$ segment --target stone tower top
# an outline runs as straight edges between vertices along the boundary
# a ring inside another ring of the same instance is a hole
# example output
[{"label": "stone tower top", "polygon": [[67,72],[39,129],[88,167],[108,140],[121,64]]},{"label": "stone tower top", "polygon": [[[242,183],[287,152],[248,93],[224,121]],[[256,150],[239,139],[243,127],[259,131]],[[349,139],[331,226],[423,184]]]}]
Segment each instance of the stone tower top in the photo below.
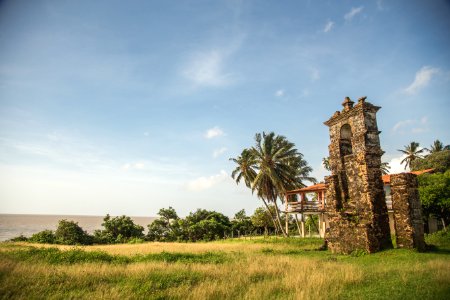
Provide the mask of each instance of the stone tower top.
[{"label": "stone tower top", "polygon": [[344,102],[342,104],[344,108],[344,111],[348,111],[352,108],[354,103],[349,97],[345,97]]},{"label": "stone tower top", "polygon": [[327,121],[323,123],[329,127],[341,121],[350,118],[348,117],[364,114],[371,114],[375,118],[375,114],[381,107],[373,105],[365,100],[368,97],[359,97],[357,104],[355,106],[353,101],[349,97],[345,97],[344,101],[342,104],[344,108],[340,111],[336,111],[333,116]]}]

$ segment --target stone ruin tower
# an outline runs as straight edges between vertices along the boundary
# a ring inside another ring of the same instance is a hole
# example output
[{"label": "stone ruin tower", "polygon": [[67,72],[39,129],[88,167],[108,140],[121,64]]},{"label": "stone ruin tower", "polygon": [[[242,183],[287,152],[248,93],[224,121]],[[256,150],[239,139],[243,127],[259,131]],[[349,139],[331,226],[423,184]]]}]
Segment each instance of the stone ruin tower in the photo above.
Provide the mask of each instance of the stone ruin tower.
[{"label": "stone ruin tower", "polygon": [[330,227],[327,231],[326,238],[329,248],[335,253],[350,253],[356,250],[362,250],[370,253],[392,247],[390,236],[389,222],[380,166],[383,152],[380,147],[379,133],[376,118],[376,113],[380,108],[365,101],[366,97],[361,97],[356,105],[347,96],[343,103],[343,111],[338,111],[324,124],[328,126],[331,142],[329,146],[329,159],[332,175],[326,178],[327,188],[327,213]]}]

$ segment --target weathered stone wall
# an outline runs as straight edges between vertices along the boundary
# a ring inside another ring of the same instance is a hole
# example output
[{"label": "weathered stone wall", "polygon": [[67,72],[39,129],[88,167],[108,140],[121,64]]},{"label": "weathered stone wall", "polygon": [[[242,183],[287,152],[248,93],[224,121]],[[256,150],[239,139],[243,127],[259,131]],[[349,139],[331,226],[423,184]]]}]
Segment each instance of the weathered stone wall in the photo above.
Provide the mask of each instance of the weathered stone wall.
[{"label": "weathered stone wall", "polygon": [[392,203],[394,214],[394,223],[396,234],[397,247],[402,248],[415,248],[419,250],[425,250],[424,233],[424,228],[421,210],[421,205],[417,188],[418,187],[417,176],[410,173],[402,173],[400,174],[391,175],[390,179]]},{"label": "weathered stone wall", "polygon": [[344,108],[341,112],[337,112],[325,124],[329,126],[330,134],[329,157],[332,175],[326,179],[328,185],[327,196],[327,210],[330,226],[326,238],[331,251],[339,253],[349,253],[356,250],[364,250],[370,253],[386,248],[392,247],[390,236],[389,224],[380,166],[383,152],[380,147],[379,136],[376,119],[376,113],[380,108],[367,102],[362,97],[353,108],[353,102],[347,97],[343,104]]}]

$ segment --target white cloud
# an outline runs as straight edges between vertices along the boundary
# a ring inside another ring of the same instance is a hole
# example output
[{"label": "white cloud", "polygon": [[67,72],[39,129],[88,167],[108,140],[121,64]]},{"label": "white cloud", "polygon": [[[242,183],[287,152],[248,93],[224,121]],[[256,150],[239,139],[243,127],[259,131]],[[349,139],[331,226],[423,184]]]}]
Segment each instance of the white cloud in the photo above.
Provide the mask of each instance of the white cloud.
[{"label": "white cloud", "polygon": [[122,166],[123,169],[127,170],[132,169],[141,170],[145,169],[146,166],[145,163],[141,162],[137,162],[135,163],[127,163]]},{"label": "white cloud", "polygon": [[405,127],[410,126],[416,122],[415,120],[402,120],[404,121],[400,121],[395,124],[392,129],[394,132],[398,132],[399,131]]},{"label": "white cloud", "polygon": [[221,170],[219,174],[214,175],[207,177],[200,177],[191,181],[187,184],[187,189],[191,191],[200,191],[208,189],[222,182],[228,178],[228,174],[223,170]]},{"label": "white cloud", "polygon": [[417,93],[420,89],[425,88],[429,83],[432,78],[432,76],[438,73],[439,73],[439,69],[428,66],[424,66],[417,72],[416,73],[414,81],[407,87],[403,91],[408,94],[413,94]]},{"label": "white cloud", "polygon": [[183,76],[189,80],[197,86],[209,86],[218,87],[227,85],[232,82],[232,78],[231,74],[224,73],[224,66],[225,54],[216,50],[207,52],[194,55],[186,65],[182,72]]},{"label": "white cloud", "polygon": [[408,167],[405,171],[405,165],[400,163],[402,162],[401,161],[407,156],[405,155],[401,155],[403,156],[393,158],[388,162],[390,167],[389,173],[391,174],[395,174],[404,172],[409,171],[409,169]]},{"label": "white cloud", "polygon": [[320,79],[320,73],[318,69],[314,68],[312,68],[311,71],[311,79],[312,81],[316,81],[316,80]]},{"label": "white cloud", "polygon": [[323,30],[323,32],[327,33],[327,32],[331,31],[335,23],[331,21],[328,21],[325,26]]},{"label": "white cloud", "polygon": [[218,127],[216,126],[207,130],[204,136],[205,138],[210,139],[224,135],[224,132]]},{"label": "white cloud", "polygon": [[362,6],[355,8],[354,6],[349,12],[344,15],[344,19],[348,21],[352,20],[357,14],[361,13],[364,7]]},{"label": "white cloud", "polygon": [[227,151],[227,148],[225,147],[224,147],[214,150],[213,155],[214,158],[217,158],[218,157]]},{"label": "white cloud", "polygon": [[276,97],[282,97],[286,94],[285,93],[284,89],[280,89],[276,91],[275,94]]},{"label": "white cloud", "polygon": [[414,119],[410,119],[397,122],[393,127],[392,130],[395,133],[402,133],[400,134],[412,132],[413,133],[419,133],[426,132],[428,129],[428,118],[425,116],[420,119],[421,120]]}]

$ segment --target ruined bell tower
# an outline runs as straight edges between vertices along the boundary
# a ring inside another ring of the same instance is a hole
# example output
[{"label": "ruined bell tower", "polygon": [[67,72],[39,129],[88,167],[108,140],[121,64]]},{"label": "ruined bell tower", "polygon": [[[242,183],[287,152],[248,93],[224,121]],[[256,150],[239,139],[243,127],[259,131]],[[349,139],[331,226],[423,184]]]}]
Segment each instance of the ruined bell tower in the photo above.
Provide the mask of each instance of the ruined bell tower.
[{"label": "ruined bell tower", "polygon": [[330,227],[326,234],[329,248],[335,253],[350,253],[356,250],[362,250],[370,253],[392,247],[387,210],[380,166],[383,152],[380,146],[379,133],[376,118],[376,113],[380,108],[366,101],[366,97],[361,97],[356,105],[347,96],[343,103],[343,111],[338,111],[324,124],[328,126],[331,142],[329,146],[329,159],[332,175],[326,178],[327,188],[327,210]]}]

